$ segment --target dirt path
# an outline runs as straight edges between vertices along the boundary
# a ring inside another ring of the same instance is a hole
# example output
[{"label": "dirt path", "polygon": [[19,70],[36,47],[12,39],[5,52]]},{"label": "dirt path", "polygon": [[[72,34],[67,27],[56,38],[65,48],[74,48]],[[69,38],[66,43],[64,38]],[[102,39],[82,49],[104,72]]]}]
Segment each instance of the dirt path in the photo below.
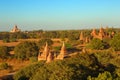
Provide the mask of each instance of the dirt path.
[{"label": "dirt path", "polygon": [[13,77],[13,75],[16,73],[14,72],[12,73],[10,73],[1,77],[0,76],[0,80],[14,80]]}]

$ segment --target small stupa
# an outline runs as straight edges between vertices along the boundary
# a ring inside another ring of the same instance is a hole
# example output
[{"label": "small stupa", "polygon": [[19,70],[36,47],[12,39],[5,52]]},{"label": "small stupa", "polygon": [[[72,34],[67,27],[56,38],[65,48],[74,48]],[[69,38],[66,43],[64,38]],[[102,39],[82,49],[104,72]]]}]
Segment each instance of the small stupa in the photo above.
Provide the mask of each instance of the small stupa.
[{"label": "small stupa", "polygon": [[80,35],[80,40],[83,41],[84,39],[83,32],[81,32]]},{"label": "small stupa", "polygon": [[63,44],[61,48],[60,54],[58,55],[56,59],[58,59],[62,60],[66,57],[68,56],[65,45],[64,41]]},{"label": "small stupa", "polygon": [[85,39],[85,43],[89,43],[89,38],[87,36]]},{"label": "small stupa", "polygon": [[18,29],[17,25],[13,26],[15,27],[9,32],[15,33],[16,32],[20,32],[22,30]]},{"label": "small stupa", "polygon": [[40,53],[38,56],[38,61],[43,60],[47,60],[47,59],[49,52],[48,44],[47,41],[44,49],[44,50],[42,54]]},{"label": "small stupa", "polygon": [[96,30],[94,28],[93,31],[92,30],[91,35],[93,38],[97,38],[101,40],[105,39],[103,38],[108,38],[109,36],[104,30],[102,27],[99,29],[99,33],[97,34],[96,35]]},{"label": "small stupa", "polygon": [[91,33],[91,36],[97,36],[96,29],[93,29]]},{"label": "small stupa", "polygon": [[98,38],[102,40],[105,36],[105,33],[103,28],[101,27],[99,31],[98,37],[100,37]]},{"label": "small stupa", "polygon": [[54,60],[54,55],[52,53],[48,53],[50,54],[48,55],[46,63],[48,63]]}]

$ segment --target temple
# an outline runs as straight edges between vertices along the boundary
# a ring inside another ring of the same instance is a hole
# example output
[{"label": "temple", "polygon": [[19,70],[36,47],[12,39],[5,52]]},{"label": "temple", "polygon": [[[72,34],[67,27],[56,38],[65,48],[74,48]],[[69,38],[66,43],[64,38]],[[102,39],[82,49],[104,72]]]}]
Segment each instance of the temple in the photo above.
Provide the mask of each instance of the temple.
[{"label": "temple", "polygon": [[83,41],[84,39],[83,32],[81,32],[80,35],[80,40]]},{"label": "temple", "polygon": [[17,25],[13,26],[15,27],[9,32],[15,33],[16,32],[20,32],[22,30],[18,29]]},{"label": "temple", "polygon": [[49,54],[48,42],[47,44],[47,41],[43,52],[44,53],[39,53],[38,57],[38,61],[43,60],[47,60],[47,58]]},{"label": "temple", "polygon": [[66,57],[68,56],[65,45],[64,41],[63,44],[61,48],[60,54],[58,55],[56,59],[58,59],[62,60]]},{"label": "temple", "polygon": [[54,60],[54,54],[50,53],[49,54],[47,58],[46,63],[48,63]]},{"label": "temple", "polygon": [[[91,35],[93,38],[97,38],[101,40],[103,40],[105,38],[110,38],[110,36],[111,34],[106,33],[102,27],[99,29],[99,33],[97,34],[95,29],[92,30]],[[112,33],[113,35],[115,34],[113,33]]]}]

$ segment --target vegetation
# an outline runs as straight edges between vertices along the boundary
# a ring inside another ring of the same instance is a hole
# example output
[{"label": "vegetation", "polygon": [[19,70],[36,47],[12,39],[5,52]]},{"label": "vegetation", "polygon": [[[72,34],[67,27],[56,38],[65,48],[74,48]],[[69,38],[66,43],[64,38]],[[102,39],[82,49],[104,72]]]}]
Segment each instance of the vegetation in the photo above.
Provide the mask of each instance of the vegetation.
[{"label": "vegetation", "polygon": [[4,46],[0,46],[0,58],[2,58],[3,59],[8,57],[9,55],[8,51],[9,53],[8,48],[9,47]]},{"label": "vegetation", "polygon": [[[113,54],[109,51],[104,51],[106,52],[102,52],[83,54],[78,53],[77,55],[70,58],[65,59],[61,61],[61,60],[51,62],[51,63],[38,62],[31,65],[22,69],[15,74],[14,77],[15,80],[47,80],[101,80],[101,79],[105,80],[109,79],[110,80],[114,80],[119,79],[120,75],[120,67],[119,62],[120,58],[118,58],[118,54]],[[108,56],[108,57],[105,56],[109,55]],[[118,59],[118,62],[115,61],[117,61]],[[117,57],[117,60],[116,59]],[[115,65],[116,64],[118,65]]]},{"label": "vegetation", "polygon": [[15,47],[14,51],[15,53],[15,57],[19,59],[29,59],[30,57],[34,57],[38,55],[38,52],[39,50],[37,46],[34,42],[23,42],[21,43]]},{"label": "vegetation", "polygon": [[0,63],[0,70],[7,69],[9,66],[7,63]]},{"label": "vegetation", "polygon": [[120,33],[118,34],[116,34],[112,39],[110,43],[111,47],[116,51],[119,51],[120,49]]},{"label": "vegetation", "polygon": [[88,48],[90,48],[96,50],[101,50],[105,49],[105,44],[102,40],[95,38],[88,44]]},{"label": "vegetation", "polygon": [[37,44],[39,48],[40,48],[46,44],[46,41],[50,47],[53,43],[54,42],[50,39],[42,39],[40,40],[39,40]]},{"label": "vegetation", "polygon": [[[92,39],[88,44],[83,44],[84,42],[79,40],[79,38],[81,30],[76,30],[56,31],[45,31],[41,30],[35,31],[29,31],[16,33],[12,33],[4,32],[0,33],[0,40],[2,40],[5,42],[14,42],[18,40],[19,41],[18,39],[41,39],[37,42],[29,42],[31,41],[19,42],[21,43],[14,47],[12,46],[10,47],[0,46],[0,58],[5,59],[9,57],[9,51],[12,51],[14,48],[14,51],[15,55],[11,56],[18,59],[27,60],[28,60],[32,63],[30,65],[20,70],[14,75],[14,79],[17,80],[102,80],[100,79],[107,80],[119,80],[120,78],[120,63],[119,65],[120,58],[119,54],[117,54],[120,50],[120,30],[118,29],[114,29],[115,33],[117,34],[113,37],[112,35],[112,39],[110,38],[106,38],[102,40],[98,39],[93,39],[92,38],[90,35],[91,30],[82,30],[82,33],[83,31],[85,37],[88,37]],[[37,56],[39,52],[39,49],[42,49],[46,42],[47,42],[51,49],[51,51],[53,51],[58,54],[61,48],[62,47],[57,44],[61,42],[59,41],[54,42],[59,46],[51,46],[53,43],[52,38],[55,38],[63,40],[68,43],[65,44],[67,49],[68,53],[79,53],[76,55],[73,54],[71,57],[68,57],[65,59],[61,61],[62,60],[54,60],[53,62],[49,63],[48,64],[43,61],[37,62]],[[6,69],[9,67],[7,63],[2,63],[0,65],[1,71],[2,69]],[[85,54],[82,54],[81,50],[84,48],[82,47],[86,47],[90,49],[88,50],[85,48],[86,50]],[[107,30],[109,34],[110,33],[114,30],[111,29]]]}]

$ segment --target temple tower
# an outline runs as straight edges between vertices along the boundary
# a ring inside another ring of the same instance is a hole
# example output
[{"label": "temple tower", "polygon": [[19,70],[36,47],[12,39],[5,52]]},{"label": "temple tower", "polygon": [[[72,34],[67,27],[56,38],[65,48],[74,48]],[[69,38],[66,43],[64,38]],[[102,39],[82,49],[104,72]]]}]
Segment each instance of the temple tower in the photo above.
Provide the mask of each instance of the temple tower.
[{"label": "temple tower", "polygon": [[48,53],[50,54],[48,55],[46,63],[48,63],[54,60],[54,55],[52,53]]},{"label": "temple tower", "polygon": [[93,29],[91,33],[91,37],[92,35],[93,37],[97,36],[96,29]]},{"label": "temple tower", "polygon": [[46,43],[43,53],[38,55],[38,61],[43,60],[47,60],[47,59],[49,52],[48,43],[46,41]]},{"label": "temple tower", "polygon": [[98,38],[102,40],[105,36],[105,33],[103,28],[101,27],[99,31],[98,37],[100,37]]},{"label": "temple tower", "polygon": [[80,35],[80,40],[83,41],[84,39],[83,32],[81,32]]},{"label": "temple tower", "polygon": [[89,43],[89,38],[87,36],[85,39],[85,43]]},{"label": "temple tower", "polygon": [[60,53],[57,57],[57,59],[63,60],[66,56],[68,56],[65,45],[64,41],[63,44],[64,45],[62,45]]},{"label": "temple tower", "polygon": [[15,33],[13,32],[20,32],[22,30],[18,29],[17,25],[13,26],[15,27],[9,32]]}]

